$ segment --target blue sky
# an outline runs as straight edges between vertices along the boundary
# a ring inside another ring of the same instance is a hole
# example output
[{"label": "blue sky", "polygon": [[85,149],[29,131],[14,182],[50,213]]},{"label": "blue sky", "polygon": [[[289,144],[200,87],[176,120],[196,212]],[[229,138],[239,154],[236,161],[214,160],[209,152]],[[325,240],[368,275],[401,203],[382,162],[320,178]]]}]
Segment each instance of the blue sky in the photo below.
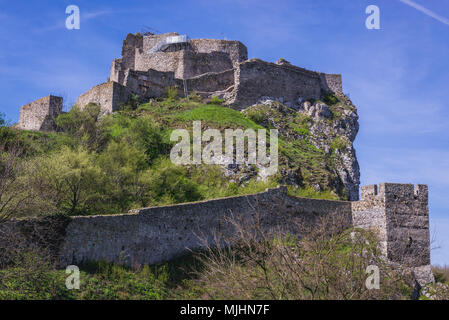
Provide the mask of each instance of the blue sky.
[{"label": "blue sky", "polygon": [[[362,185],[383,182],[423,183],[430,185],[430,201],[431,237],[435,240],[431,263],[449,264],[449,87],[449,2],[445,0],[346,0],[238,1],[234,0],[144,1],[49,1],[0,1],[0,109],[12,123],[18,120],[20,106],[51,93],[65,97],[65,108],[69,108],[80,94],[107,79],[112,58],[120,57],[122,41],[127,33],[141,31],[146,25],[162,32],[176,31],[187,34],[192,38],[221,38],[241,40],[248,48],[249,56],[275,62],[280,56],[299,66],[329,73],[342,73],[343,89],[358,108],[360,119],[360,129],[355,145],[361,168]],[[81,13],[81,30],[66,30],[65,25],[65,8],[70,4],[78,5]],[[376,4],[380,9],[380,30],[367,30],[365,7]]]}]

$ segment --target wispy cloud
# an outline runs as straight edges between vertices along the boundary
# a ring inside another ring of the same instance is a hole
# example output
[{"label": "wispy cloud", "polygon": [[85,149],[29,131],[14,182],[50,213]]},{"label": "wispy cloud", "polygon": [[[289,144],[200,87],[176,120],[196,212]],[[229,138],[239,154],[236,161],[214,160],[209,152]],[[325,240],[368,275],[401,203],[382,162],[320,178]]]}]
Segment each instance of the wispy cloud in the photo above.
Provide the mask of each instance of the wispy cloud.
[{"label": "wispy cloud", "polygon": [[[110,10],[104,10],[88,12],[83,12],[81,7],[80,14],[80,18],[82,22],[83,22],[94,19],[101,16],[107,15],[114,14],[114,12]],[[35,27],[34,32],[46,32],[65,28],[65,19],[59,19],[52,24],[40,28],[36,28]]]},{"label": "wispy cloud", "polygon": [[449,26],[449,19],[446,18],[441,16],[434,12],[418,4],[413,1],[409,0],[398,0],[401,1],[403,3],[408,5],[429,16],[440,22],[445,24]]},{"label": "wispy cloud", "polygon": [[104,10],[102,11],[89,12],[82,14],[81,15],[81,19],[88,20],[101,16],[106,15],[113,14],[114,12],[110,10]]}]

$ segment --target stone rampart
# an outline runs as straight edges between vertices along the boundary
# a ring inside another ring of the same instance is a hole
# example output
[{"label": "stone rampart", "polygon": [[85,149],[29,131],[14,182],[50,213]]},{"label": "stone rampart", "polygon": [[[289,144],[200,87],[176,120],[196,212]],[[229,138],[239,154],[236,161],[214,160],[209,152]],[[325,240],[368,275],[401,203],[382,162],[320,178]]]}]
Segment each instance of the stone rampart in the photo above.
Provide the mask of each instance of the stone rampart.
[{"label": "stone rampart", "polygon": [[50,242],[58,264],[63,267],[72,264],[102,260],[121,263],[131,266],[160,263],[195,250],[204,248],[206,244],[214,246],[217,234],[228,237],[233,235],[235,231],[232,225],[227,222],[226,218],[232,216],[244,224],[249,224],[257,218],[263,231],[268,232],[279,228],[290,233],[300,236],[302,230],[298,230],[298,224],[306,228],[315,225],[320,217],[328,218],[346,228],[355,227],[378,231],[384,256],[392,263],[412,268],[420,277],[422,283],[432,281],[433,277],[430,268],[430,252],[427,185],[418,185],[414,190],[413,185],[384,183],[377,186],[362,187],[362,200],[354,202],[312,199],[289,196],[285,187],[271,189],[255,194],[173,205],[132,210],[127,214],[73,217],[66,220],[56,221],[55,228],[44,228],[41,219],[2,223],[0,230],[0,244],[6,245],[9,240],[1,237],[5,230],[15,230],[37,244],[43,246],[43,241],[38,239],[60,239]]},{"label": "stone rampart", "polygon": [[96,86],[95,86],[85,93],[80,96],[77,100],[75,104],[82,109],[90,103],[94,103],[100,106],[103,113],[110,113],[118,110],[121,104],[126,103],[129,99],[131,94],[129,89],[122,85],[114,81],[109,81]]}]

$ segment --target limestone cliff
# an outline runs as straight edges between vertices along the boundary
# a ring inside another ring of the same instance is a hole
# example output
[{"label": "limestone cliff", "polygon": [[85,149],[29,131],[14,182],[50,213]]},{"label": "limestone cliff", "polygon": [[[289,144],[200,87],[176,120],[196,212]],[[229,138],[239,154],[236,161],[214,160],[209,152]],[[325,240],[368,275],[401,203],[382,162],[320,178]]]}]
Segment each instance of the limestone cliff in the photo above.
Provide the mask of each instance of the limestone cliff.
[{"label": "limestone cliff", "polygon": [[347,97],[343,95],[336,96],[330,95],[322,99],[325,101],[315,100],[299,101],[295,104],[288,102],[284,104],[282,98],[264,97],[259,103],[245,109],[244,113],[256,122],[264,126],[278,129],[280,140],[280,171],[281,177],[287,184],[301,186],[312,186],[316,191],[331,190],[337,193],[340,197],[353,201],[359,198],[360,171],[353,143],[359,129],[357,109]]}]

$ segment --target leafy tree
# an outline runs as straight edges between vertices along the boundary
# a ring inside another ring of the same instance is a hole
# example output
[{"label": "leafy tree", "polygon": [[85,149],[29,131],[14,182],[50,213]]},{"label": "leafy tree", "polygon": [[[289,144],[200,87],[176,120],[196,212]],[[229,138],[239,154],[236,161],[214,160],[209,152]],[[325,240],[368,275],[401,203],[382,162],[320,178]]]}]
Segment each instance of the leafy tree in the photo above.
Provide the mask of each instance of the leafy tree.
[{"label": "leafy tree", "polygon": [[56,207],[63,212],[71,215],[96,213],[101,201],[101,196],[103,185],[104,176],[99,167],[95,165],[95,157],[85,149],[80,147],[76,150],[72,150],[65,146],[60,152],[37,159],[39,163],[38,177],[37,178],[40,182],[39,190],[46,196],[49,201],[53,201]]},{"label": "leafy tree", "polygon": [[123,211],[129,209],[131,202],[143,203],[141,197],[145,197],[144,189],[150,188],[140,177],[142,173],[148,166],[146,156],[144,152],[133,144],[124,142],[122,143],[111,141],[106,149],[99,157],[99,164],[105,174],[106,184],[106,192],[110,205],[117,207],[118,210]]},{"label": "leafy tree", "polygon": [[122,143],[134,143],[146,154],[148,162],[152,163],[155,159],[161,155],[168,154],[171,146],[167,134],[166,136],[159,126],[150,115],[143,115],[134,119],[124,114],[114,114],[113,116],[107,117],[99,124],[105,135],[105,140],[113,140]]},{"label": "leafy tree", "polygon": [[174,165],[169,159],[162,160],[154,166],[150,179],[151,183],[151,195],[153,203],[157,204],[168,203],[178,203],[196,201],[202,199],[202,197],[197,184],[189,178],[186,167]]},{"label": "leafy tree", "polygon": [[0,146],[0,222],[9,218],[18,213],[26,204],[29,199],[29,194],[26,188],[22,182],[20,174],[24,167],[24,161],[20,158],[21,150],[19,147],[6,151],[4,146]]},{"label": "leafy tree", "polygon": [[158,125],[153,121],[152,117],[148,116],[143,116],[134,120],[129,128],[129,133],[132,140],[136,142],[137,145],[143,149],[145,153],[148,157],[149,163],[155,160],[159,155],[164,154],[168,154],[170,146],[167,139]]},{"label": "leafy tree", "polygon": [[0,113],[0,127],[2,127],[6,125],[5,114],[1,112]]},{"label": "leafy tree", "polygon": [[96,150],[103,144],[103,135],[98,125],[97,124],[101,111],[99,106],[90,102],[82,111],[78,106],[74,106],[69,112],[59,115],[56,120],[57,125],[63,131],[75,139],[76,142],[86,147],[90,150]]}]

